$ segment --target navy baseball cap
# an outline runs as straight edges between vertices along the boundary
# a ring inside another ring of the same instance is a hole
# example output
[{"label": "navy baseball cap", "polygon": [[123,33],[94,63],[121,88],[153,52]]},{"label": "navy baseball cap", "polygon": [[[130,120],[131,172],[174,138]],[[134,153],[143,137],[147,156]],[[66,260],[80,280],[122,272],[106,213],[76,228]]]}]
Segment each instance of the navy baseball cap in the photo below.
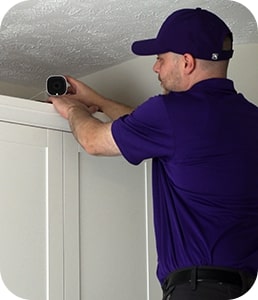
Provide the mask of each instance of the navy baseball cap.
[{"label": "navy baseball cap", "polygon": [[190,53],[193,57],[201,59],[217,61],[230,59],[233,55],[233,50],[223,50],[223,41],[228,35],[233,43],[233,34],[225,23],[216,15],[206,10],[200,8],[192,9],[188,8],[176,11],[169,16],[162,25],[156,38],[147,40],[137,41],[132,44],[132,52],[138,55],[156,55],[168,52],[172,52],[180,54]]}]

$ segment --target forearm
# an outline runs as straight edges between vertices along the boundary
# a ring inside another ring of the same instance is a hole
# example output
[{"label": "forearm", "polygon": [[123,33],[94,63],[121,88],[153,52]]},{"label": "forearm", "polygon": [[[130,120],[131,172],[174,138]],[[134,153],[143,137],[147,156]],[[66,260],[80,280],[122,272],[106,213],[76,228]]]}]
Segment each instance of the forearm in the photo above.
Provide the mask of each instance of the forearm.
[{"label": "forearm", "polygon": [[70,84],[69,94],[69,98],[78,101],[78,100],[83,103],[88,107],[97,106],[99,110],[106,114],[112,121],[126,114],[130,114],[133,110],[133,108],[129,106],[116,102],[104,97],[93,89],[86,85],[86,84],[71,77],[67,76],[67,79]]},{"label": "forearm", "polygon": [[72,132],[76,139],[85,150],[87,152],[92,155],[102,155],[109,156],[120,155],[120,151],[114,141],[111,131],[111,123],[103,123],[97,119],[91,116],[91,115],[87,110],[83,110],[77,107],[72,107],[68,114],[68,119]]},{"label": "forearm", "polygon": [[106,98],[102,98],[99,102],[99,105],[97,105],[103,113],[105,113],[111,120],[115,120],[120,117],[124,115],[129,114],[135,109],[131,107]]},{"label": "forearm", "polygon": [[129,114],[134,110],[132,107],[119,103],[110,99],[104,97],[93,90],[89,89],[88,91],[87,100],[85,98],[85,104],[88,105],[88,103],[98,106],[100,111],[101,111],[107,115],[111,120],[114,120],[124,115]]},{"label": "forearm", "polygon": [[[107,156],[120,155],[120,151],[113,138],[111,129],[112,123],[104,123],[92,116],[98,109],[103,110],[107,115],[109,114],[106,110],[106,104],[101,105],[103,101],[105,104],[107,100],[95,93],[94,92],[93,96],[98,98],[96,99],[91,98],[90,106],[82,104],[84,97],[77,99],[73,99],[73,95],[66,95],[58,97],[50,97],[49,100],[54,106],[61,116],[68,120],[70,127],[75,138],[88,153],[94,155],[103,155]],[[109,116],[115,118],[119,114],[129,113],[129,110],[116,109],[123,106],[113,104],[114,110]]]}]

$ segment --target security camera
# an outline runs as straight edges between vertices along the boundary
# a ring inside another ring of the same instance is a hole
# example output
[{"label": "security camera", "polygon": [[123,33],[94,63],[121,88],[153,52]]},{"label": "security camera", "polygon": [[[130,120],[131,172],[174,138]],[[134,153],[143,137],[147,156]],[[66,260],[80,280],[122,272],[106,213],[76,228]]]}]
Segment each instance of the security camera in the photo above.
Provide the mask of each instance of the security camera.
[{"label": "security camera", "polygon": [[68,84],[66,78],[62,75],[52,75],[48,77],[46,81],[46,91],[49,96],[58,96],[66,94],[68,89]]}]

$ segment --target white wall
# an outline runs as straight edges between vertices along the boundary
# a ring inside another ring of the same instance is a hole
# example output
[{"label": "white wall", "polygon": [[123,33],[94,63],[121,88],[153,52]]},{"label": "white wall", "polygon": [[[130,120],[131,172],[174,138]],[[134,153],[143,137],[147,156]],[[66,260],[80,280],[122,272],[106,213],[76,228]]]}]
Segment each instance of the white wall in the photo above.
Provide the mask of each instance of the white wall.
[{"label": "white wall", "polygon": [[258,48],[258,44],[250,44],[248,45],[239,45],[235,46],[235,51],[229,70],[229,77],[235,81],[235,87],[238,92],[244,93],[247,98],[258,106]]},{"label": "white wall", "polygon": [[17,97],[21,98],[30,99],[34,96],[38,94],[40,92],[38,88],[34,88],[33,86],[23,86],[21,85],[4,82],[0,82],[0,95],[4,95],[13,97]]},{"label": "white wall", "polygon": [[[132,105],[136,105],[142,102],[150,96],[162,92],[157,79],[157,75],[151,70],[156,58],[154,55],[149,57],[137,57],[134,59],[116,66],[98,72],[82,78],[81,79],[102,94],[115,100],[123,102]],[[258,83],[257,85],[258,71],[257,65],[258,59],[258,44],[250,44],[246,45],[236,45],[234,56],[231,62],[228,76],[235,81],[235,86],[238,91],[244,93],[250,100],[258,105]]]},{"label": "white wall", "polygon": [[[129,61],[82,78],[81,79],[100,92],[109,97],[128,104],[136,105],[142,102],[150,96],[158,93],[161,91],[157,77],[152,70],[152,66],[155,61],[155,56],[148,57],[137,57]],[[229,77],[234,80],[237,90],[243,92],[250,100],[258,105],[258,87],[257,83],[258,73],[257,63],[258,59],[258,44],[246,44],[244,45],[235,45],[235,53],[230,65],[229,73]],[[0,83],[0,94],[29,99],[42,91],[29,86],[22,86],[1,82]],[[36,98],[42,100],[47,96],[43,93]],[[69,74],[69,69],[66,73]]]}]

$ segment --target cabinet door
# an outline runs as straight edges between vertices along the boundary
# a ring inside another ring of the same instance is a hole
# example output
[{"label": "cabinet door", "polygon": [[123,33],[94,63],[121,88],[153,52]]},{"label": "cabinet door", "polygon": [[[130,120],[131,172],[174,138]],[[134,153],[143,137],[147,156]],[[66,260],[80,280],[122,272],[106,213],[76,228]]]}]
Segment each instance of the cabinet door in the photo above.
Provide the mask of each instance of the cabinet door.
[{"label": "cabinet door", "polygon": [[35,300],[63,300],[63,215],[62,192],[62,133],[50,130],[0,122],[0,185],[0,236],[1,240],[0,255],[0,270],[2,279],[9,290],[14,294],[21,298]]},{"label": "cabinet door", "polygon": [[146,181],[146,171],[145,164],[135,167],[130,165],[121,157],[110,158],[100,157],[92,157],[81,151],[80,156],[80,219],[81,231],[80,235],[81,241],[81,300],[88,299],[94,300],[103,299],[109,300],[120,299],[128,300],[137,299],[148,299],[149,289],[148,271],[149,267],[148,256],[148,231]]}]

